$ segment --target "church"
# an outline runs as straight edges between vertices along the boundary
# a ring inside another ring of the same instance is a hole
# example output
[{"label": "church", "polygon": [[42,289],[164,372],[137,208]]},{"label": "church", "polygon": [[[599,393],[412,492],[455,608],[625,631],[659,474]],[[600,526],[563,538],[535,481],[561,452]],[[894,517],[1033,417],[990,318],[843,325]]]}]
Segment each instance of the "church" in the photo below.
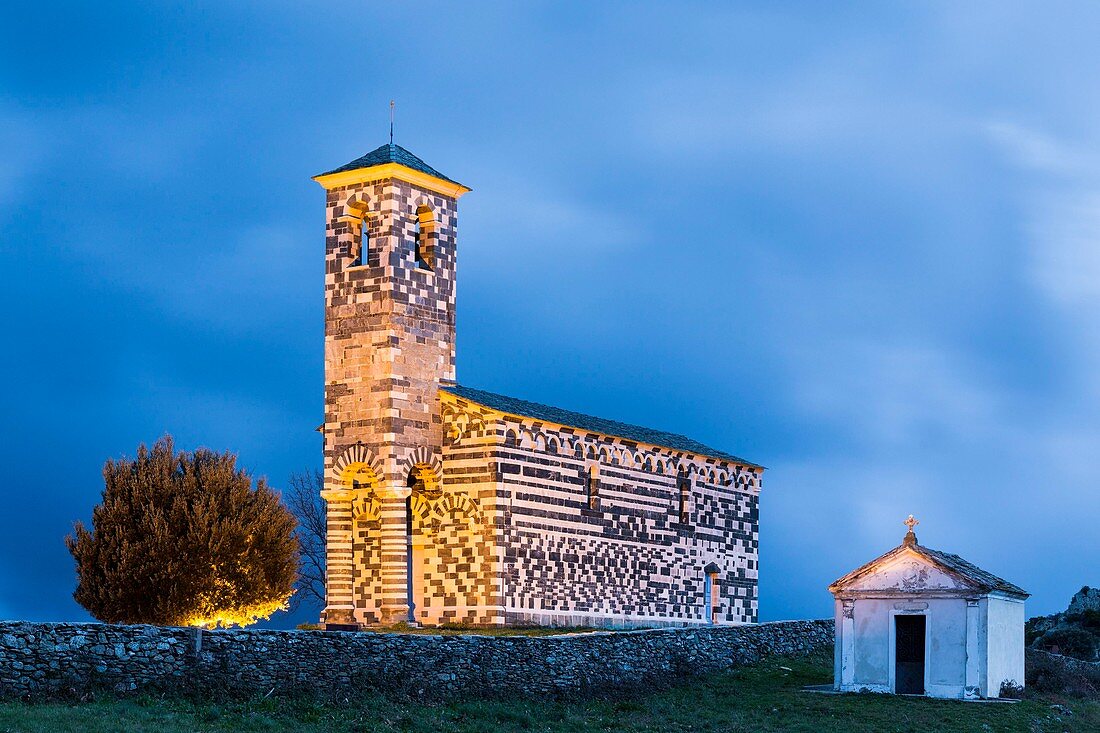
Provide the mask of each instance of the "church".
[{"label": "church", "polygon": [[314,179],[326,190],[325,284],[324,499],[327,505],[327,598],[321,621],[328,629],[351,630],[373,625],[538,625],[622,627],[756,623],[758,615],[758,502],[764,467],[678,434],[637,426],[472,388],[455,381],[457,201],[470,190],[392,142]]}]

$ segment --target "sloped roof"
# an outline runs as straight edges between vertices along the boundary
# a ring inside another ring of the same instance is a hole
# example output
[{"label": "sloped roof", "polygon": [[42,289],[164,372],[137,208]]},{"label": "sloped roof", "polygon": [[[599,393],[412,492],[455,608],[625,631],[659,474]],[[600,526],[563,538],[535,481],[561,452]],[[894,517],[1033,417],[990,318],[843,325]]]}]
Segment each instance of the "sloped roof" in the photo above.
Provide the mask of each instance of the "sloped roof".
[{"label": "sloped roof", "polygon": [[396,163],[412,169],[455,184],[462,185],[441,173],[427,164],[420,158],[401,146],[389,142],[366,154],[342,166],[318,175],[318,177],[390,163]]},{"label": "sloped roof", "polygon": [[908,549],[921,556],[933,564],[948,572],[960,577],[982,592],[999,591],[1010,595],[1027,598],[1030,594],[1018,586],[976,566],[957,555],[919,545],[915,541],[904,543],[833,582],[829,587],[830,592],[834,592],[869,574],[879,566],[899,555]]},{"label": "sloped roof", "polygon": [[731,454],[713,448],[680,434],[657,430],[592,416],[543,404],[506,396],[469,387],[455,385],[441,387],[444,391],[466,400],[509,414],[567,426],[590,432],[622,438],[635,442],[661,446],[686,453],[712,457],[751,468],[763,467]]}]

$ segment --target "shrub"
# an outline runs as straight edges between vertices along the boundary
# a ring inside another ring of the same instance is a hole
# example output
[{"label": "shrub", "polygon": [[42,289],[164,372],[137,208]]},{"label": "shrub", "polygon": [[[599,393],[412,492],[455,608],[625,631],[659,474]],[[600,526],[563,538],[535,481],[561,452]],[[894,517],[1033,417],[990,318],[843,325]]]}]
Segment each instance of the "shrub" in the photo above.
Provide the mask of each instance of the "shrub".
[{"label": "shrub", "polygon": [[1100,693],[1100,667],[1057,656],[1041,651],[1029,649],[1025,651],[1025,674],[1027,686],[1030,693],[1065,694],[1097,699]]},{"label": "shrub", "polygon": [[1100,610],[1089,609],[1076,616],[1071,617],[1067,617],[1067,620],[1071,620],[1075,622],[1083,628],[1100,632]]},{"label": "shrub", "polygon": [[1046,633],[1037,641],[1036,646],[1041,649],[1087,661],[1091,661],[1096,657],[1097,640],[1094,635],[1080,628],[1060,627]]},{"label": "shrub", "polygon": [[103,470],[105,485],[101,504],[94,508],[91,531],[78,522],[66,542],[75,559],[78,583],[73,597],[95,617],[106,622],[170,625],[247,625],[285,607],[297,576],[298,554],[294,518],[262,478],[253,485],[250,475],[236,467],[234,455],[203,450],[175,453],[171,437],[165,436],[149,449],[141,444],[136,459],[107,460]]}]

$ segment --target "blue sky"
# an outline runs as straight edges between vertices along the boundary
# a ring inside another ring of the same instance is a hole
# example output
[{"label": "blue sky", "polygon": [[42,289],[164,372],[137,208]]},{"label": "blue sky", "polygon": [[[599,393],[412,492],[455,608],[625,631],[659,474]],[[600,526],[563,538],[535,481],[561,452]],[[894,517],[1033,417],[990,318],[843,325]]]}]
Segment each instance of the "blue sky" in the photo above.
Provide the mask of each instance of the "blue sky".
[{"label": "blue sky", "polygon": [[385,143],[388,99],[397,99],[397,141],[474,190],[459,205],[458,377],[473,386],[684,433],[766,465],[761,524],[761,606],[763,619],[830,615],[829,581],[900,542],[905,515],[916,513],[922,542],[960,555],[1031,590],[1030,613],[1059,611],[1082,584],[1100,584],[1100,177],[1099,7],[1085,3],[507,3],[330,3],[86,4],[7,5],[0,23],[0,307],[5,323],[0,364],[0,618],[86,619],[71,597],[75,576],[62,539],[99,499],[102,463],[170,431],[181,446],[227,449],[276,485],[320,463],[323,191],[309,178]]}]

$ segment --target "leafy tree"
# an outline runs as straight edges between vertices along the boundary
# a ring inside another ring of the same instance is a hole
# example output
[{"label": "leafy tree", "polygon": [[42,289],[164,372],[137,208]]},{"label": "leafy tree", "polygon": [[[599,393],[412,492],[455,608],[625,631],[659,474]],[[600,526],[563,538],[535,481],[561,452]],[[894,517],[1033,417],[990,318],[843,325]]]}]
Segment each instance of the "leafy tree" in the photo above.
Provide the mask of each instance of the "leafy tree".
[{"label": "leafy tree", "polygon": [[296,536],[300,547],[301,559],[297,589],[294,599],[299,602],[311,601],[323,606],[325,601],[327,514],[327,507],[320,493],[323,488],[323,475],[319,470],[291,475],[285,498],[290,510],[295,514],[297,521]]},{"label": "leafy tree", "polygon": [[94,508],[91,531],[78,522],[66,542],[76,561],[78,584],[73,597],[95,617],[106,622],[215,626],[248,625],[286,607],[298,572],[298,552],[294,517],[261,477],[254,485],[249,474],[237,468],[235,456],[205,449],[176,453],[170,436],[164,436],[149,449],[142,443],[135,459],[107,460],[103,470],[105,485],[102,503]]}]

